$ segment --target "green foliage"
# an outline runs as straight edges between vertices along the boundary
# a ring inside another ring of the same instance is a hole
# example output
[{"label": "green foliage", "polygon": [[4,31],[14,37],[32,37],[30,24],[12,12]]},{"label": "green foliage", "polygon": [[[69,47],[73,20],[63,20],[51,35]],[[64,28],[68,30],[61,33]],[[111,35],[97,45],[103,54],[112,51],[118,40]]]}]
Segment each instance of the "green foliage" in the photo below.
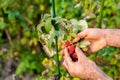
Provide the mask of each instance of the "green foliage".
[{"label": "green foliage", "polygon": [[35,55],[34,55],[27,51],[28,52],[23,52],[25,53],[20,56],[21,62],[20,62],[16,71],[16,74],[20,75],[21,74],[27,70],[29,74],[30,73],[32,76],[34,73],[34,69],[37,73],[41,73],[44,68],[43,67],[41,63],[43,59],[41,55],[41,59],[39,54]]}]

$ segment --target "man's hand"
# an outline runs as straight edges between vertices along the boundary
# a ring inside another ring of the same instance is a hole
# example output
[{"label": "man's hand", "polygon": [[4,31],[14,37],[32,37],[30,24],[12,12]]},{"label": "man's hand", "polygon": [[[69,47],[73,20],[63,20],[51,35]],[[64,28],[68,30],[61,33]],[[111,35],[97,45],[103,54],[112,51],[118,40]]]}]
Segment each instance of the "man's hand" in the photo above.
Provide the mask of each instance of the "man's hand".
[{"label": "man's hand", "polygon": [[73,43],[77,42],[81,39],[83,39],[90,42],[89,49],[88,53],[95,52],[107,46],[107,43],[105,33],[103,29],[93,28],[95,29],[88,29],[83,31],[79,33],[77,37],[73,40]]},{"label": "man's hand", "polygon": [[79,61],[73,62],[68,52],[68,50],[66,47],[64,50],[64,61],[62,63],[63,66],[67,69],[71,76],[75,77],[84,78],[82,79],[97,80],[113,80],[111,79],[107,76],[97,67],[95,63],[88,59],[81,50],[77,47],[76,46],[75,53],[77,54],[78,60]]}]

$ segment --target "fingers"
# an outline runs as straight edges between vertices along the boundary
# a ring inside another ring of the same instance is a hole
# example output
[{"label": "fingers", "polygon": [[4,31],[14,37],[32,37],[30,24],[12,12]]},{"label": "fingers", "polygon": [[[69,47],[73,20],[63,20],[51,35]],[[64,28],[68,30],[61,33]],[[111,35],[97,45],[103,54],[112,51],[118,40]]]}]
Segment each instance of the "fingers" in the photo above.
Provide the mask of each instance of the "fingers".
[{"label": "fingers", "polygon": [[83,31],[77,34],[79,35],[72,41],[73,43],[77,42],[81,39],[85,38],[88,34],[88,30],[85,30]]},{"label": "fingers", "polygon": [[66,48],[65,47],[64,52],[65,55],[64,60],[65,60],[67,65],[68,65],[68,67],[72,65],[73,63],[73,62],[68,52],[68,49]]},{"label": "fingers", "polygon": [[64,57],[62,62],[63,63],[61,63],[64,68],[68,69],[68,67],[65,60],[64,61]]},{"label": "fingers", "polygon": [[80,61],[84,59],[86,59],[86,57],[84,53],[77,47],[76,47],[75,51],[78,57],[78,62],[80,59]]},{"label": "fingers", "polygon": [[67,69],[67,70],[71,67],[73,63],[71,58],[70,57],[69,52],[68,54],[68,49],[66,47],[64,50],[64,60],[62,60],[61,64],[63,64],[61,65]]}]

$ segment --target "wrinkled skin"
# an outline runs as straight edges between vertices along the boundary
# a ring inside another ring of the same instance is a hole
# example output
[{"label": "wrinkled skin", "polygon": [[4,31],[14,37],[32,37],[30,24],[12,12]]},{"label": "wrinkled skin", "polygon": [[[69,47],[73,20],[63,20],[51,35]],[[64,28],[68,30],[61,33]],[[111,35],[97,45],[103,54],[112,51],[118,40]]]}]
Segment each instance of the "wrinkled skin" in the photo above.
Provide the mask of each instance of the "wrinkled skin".
[{"label": "wrinkled skin", "polygon": [[77,47],[75,49],[75,53],[76,53],[78,57],[78,61],[74,62],[72,60],[70,56],[70,53],[68,52],[68,48],[65,48],[64,51],[64,61],[62,63],[63,66],[67,69],[71,76],[85,79],[94,80],[107,80],[107,79],[111,80],[112,79],[108,79],[110,78],[104,74],[97,66],[96,64],[87,58],[81,50]]},{"label": "wrinkled skin", "polygon": [[81,39],[83,39],[90,42],[88,53],[95,52],[96,52],[101,49],[107,46],[107,43],[105,34],[104,30],[96,28],[92,29],[88,28],[90,29],[87,29],[77,34],[79,35],[72,41],[73,43],[77,42]]}]

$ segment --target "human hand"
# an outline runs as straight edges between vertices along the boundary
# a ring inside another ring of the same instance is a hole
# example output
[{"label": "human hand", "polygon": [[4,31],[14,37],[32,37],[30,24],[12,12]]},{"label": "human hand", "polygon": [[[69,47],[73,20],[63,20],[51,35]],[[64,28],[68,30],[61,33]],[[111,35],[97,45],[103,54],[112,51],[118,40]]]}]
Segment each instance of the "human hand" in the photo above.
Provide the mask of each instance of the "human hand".
[{"label": "human hand", "polygon": [[64,55],[64,61],[62,63],[63,66],[67,69],[71,76],[85,79],[96,80],[112,80],[107,76],[97,67],[95,63],[88,59],[81,50],[77,47],[76,46],[75,53],[77,54],[78,60],[79,61],[73,62],[68,52],[68,49],[66,48],[64,49],[64,53],[65,57]]},{"label": "human hand", "polygon": [[107,43],[105,33],[103,29],[93,28],[95,29],[88,29],[83,31],[77,34],[79,35],[72,41],[73,43],[77,42],[81,39],[83,39],[90,42],[88,53],[95,52],[96,52],[101,49],[107,46]]}]

